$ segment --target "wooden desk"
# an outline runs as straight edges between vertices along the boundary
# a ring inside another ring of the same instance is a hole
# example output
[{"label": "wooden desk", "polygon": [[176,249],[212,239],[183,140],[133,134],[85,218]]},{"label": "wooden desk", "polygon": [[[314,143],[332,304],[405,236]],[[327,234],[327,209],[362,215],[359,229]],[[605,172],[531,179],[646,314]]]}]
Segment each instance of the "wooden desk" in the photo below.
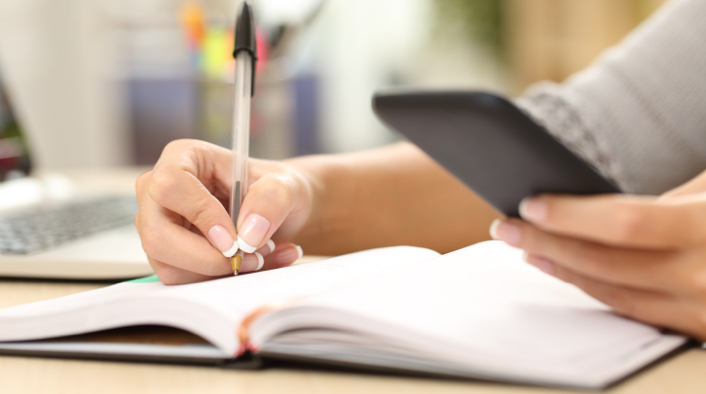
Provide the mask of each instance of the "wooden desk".
[{"label": "wooden desk", "polygon": [[[0,357],[0,394],[27,393],[58,393],[85,394],[104,393],[166,393],[170,394],[187,393],[229,394],[278,392],[292,394],[365,393],[369,394],[398,392],[407,393],[563,393],[568,391],[486,383],[406,378],[400,377],[302,370],[271,369],[259,371],[222,370],[217,368],[129,363],[10,357]],[[608,391],[617,394],[673,394],[706,392],[706,351],[690,350],[657,365]],[[0,308],[53,298],[98,288],[106,284],[0,280]],[[105,173],[73,172],[72,178],[94,190],[123,190],[133,187],[135,177],[143,170],[131,170],[117,173],[109,181],[97,182]]]},{"label": "wooden desk", "polygon": [[[199,393],[218,394],[281,392],[290,394],[303,393],[388,393],[392,392],[409,393],[562,393],[567,391],[495,384],[410,378],[349,373],[339,373],[310,370],[295,370],[273,369],[258,371],[223,370],[209,367],[159,365],[148,364],[11,357],[0,357],[0,393],[70,393],[74,394],[115,393]],[[657,365],[608,391],[612,393],[657,394],[672,394],[706,392],[706,351],[690,350]],[[0,308],[62,296],[101,287],[106,284],[27,281],[0,281]]]}]

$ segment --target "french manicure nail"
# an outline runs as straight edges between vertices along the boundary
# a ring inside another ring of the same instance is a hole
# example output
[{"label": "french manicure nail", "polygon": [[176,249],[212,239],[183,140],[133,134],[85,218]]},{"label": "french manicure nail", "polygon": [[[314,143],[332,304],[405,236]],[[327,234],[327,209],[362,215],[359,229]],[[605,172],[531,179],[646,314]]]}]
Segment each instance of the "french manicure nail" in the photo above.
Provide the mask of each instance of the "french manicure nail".
[{"label": "french manicure nail", "polygon": [[258,271],[262,269],[264,265],[264,260],[263,256],[259,253],[255,252],[254,254],[257,258],[258,262],[258,264],[255,270],[256,271]]},{"label": "french manicure nail", "polygon": [[504,241],[507,243],[514,246],[519,246],[521,239],[521,231],[518,225],[500,219],[496,219],[491,225],[490,232],[491,238]]},{"label": "french manicure nail", "polygon": [[546,202],[538,198],[531,198],[529,197],[522,200],[519,206],[519,210],[521,217],[530,221],[537,222],[541,222],[545,220],[547,215],[547,209]]},{"label": "french manicure nail", "polygon": [[250,214],[244,221],[238,234],[238,242],[241,250],[247,253],[253,253],[262,241],[269,229],[271,224],[266,218],[257,214]]},{"label": "french manicure nail", "polygon": [[535,267],[546,274],[553,275],[554,271],[554,264],[550,261],[544,258],[540,257],[532,256],[528,256],[526,260],[529,264]]},{"label": "french manicure nail", "polygon": [[264,256],[265,256],[271,253],[275,250],[275,242],[270,239],[259,249],[256,251],[258,252]]},{"label": "french manicure nail", "polygon": [[303,256],[303,250],[300,245],[295,245],[295,249],[296,248],[298,252],[298,256],[297,260],[302,258]]},{"label": "french manicure nail", "polygon": [[236,253],[239,248],[238,242],[234,240],[230,233],[223,227],[219,225],[215,225],[208,231],[208,235],[212,243],[216,248],[222,252],[225,257],[230,258]]},{"label": "french manicure nail", "polygon": [[245,254],[242,261],[241,266],[240,272],[251,272],[258,271],[262,268],[264,264],[264,260],[263,256],[259,253],[255,252],[250,254]]},{"label": "french manicure nail", "polygon": [[491,224],[489,231],[490,235],[493,239],[498,240],[499,238],[497,231],[498,227],[502,222],[502,220],[500,219],[495,219]]}]

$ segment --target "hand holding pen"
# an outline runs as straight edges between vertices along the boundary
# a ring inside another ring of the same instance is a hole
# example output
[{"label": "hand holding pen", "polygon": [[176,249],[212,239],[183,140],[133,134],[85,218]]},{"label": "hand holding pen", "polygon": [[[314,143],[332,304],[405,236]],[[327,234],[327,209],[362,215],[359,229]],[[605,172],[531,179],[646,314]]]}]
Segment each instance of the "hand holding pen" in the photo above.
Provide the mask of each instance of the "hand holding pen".
[{"label": "hand holding pen", "polygon": [[[251,6],[247,1],[239,11],[234,50],[236,59],[235,103],[232,152],[202,141],[178,140],[167,145],[154,169],[144,174],[138,179],[136,187],[140,209],[134,220],[148,259],[155,272],[165,284],[189,283],[227,275],[288,266],[303,255],[301,248],[288,242],[275,243],[270,239],[276,230],[280,240],[289,240],[303,225],[311,213],[310,176],[287,164],[248,159],[250,99],[253,93],[256,59],[256,40]],[[248,180],[249,170],[256,175]],[[246,200],[249,184],[251,191]],[[223,256],[231,259],[230,265]],[[225,206],[229,206],[230,218]]]}]

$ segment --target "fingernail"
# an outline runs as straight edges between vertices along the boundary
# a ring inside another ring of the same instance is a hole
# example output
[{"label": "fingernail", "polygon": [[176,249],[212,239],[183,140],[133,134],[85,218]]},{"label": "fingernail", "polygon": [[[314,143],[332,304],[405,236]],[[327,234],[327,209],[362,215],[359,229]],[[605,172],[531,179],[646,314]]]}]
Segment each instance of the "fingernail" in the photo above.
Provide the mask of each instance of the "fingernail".
[{"label": "fingernail", "polygon": [[238,242],[240,246],[240,249],[248,253],[254,252],[262,241],[270,227],[270,222],[265,218],[257,214],[250,214],[244,221],[238,234]]},{"label": "fingernail", "polygon": [[529,197],[522,200],[519,206],[519,210],[521,217],[527,220],[535,222],[541,222],[545,220],[547,215],[547,209],[546,202],[538,198],[531,198]]},{"label": "fingernail", "polygon": [[495,219],[491,224],[489,231],[491,237],[494,239],[498,240],[499,238],[497,232],[498,226],[502,223],[502,219]]},{"label": "fingernail", "polygon": [[515,246],[519,246],[521,239],[521,230],[517,225],[510,222],[499,219],[495,219],[491,225],[490,230],[490,234],[493,239],[501,240],[511,245]]},{"label": "fingernail", "polygon": [[553,275],[554,271],[554,264],[550,261],[541,257],[531,256],[528,255],[525,260],[531,265],[535,267],[546,274]]},{"label": "fingernail", "polygon": [[259,253],[255,252],[256,253],[245,254],[242,261],[241,266],[240,272],[251,272],[258,271],[262,268],[264,264],[264,260],[263,256]]},{"label": "fingernail", "polygon": [[268,255],[274,251],[275,249],[275,244],[271,239],[266,242],[264,246],[257,250],[258,254],[259,252],[263,257]]},{"label": "fingernail", "polygon": [[275,265],[278,266],[285,266],[291,264],[303,256],[303,251],[299,245],[293,247],[289,247],[279,250],[273,254],[272,258]]},{"label": "fingernail", "polygon": [[219,225],[215,225],[208,231],[208,235],[212,243],[216,248],[222,252],[225,257],[229,258],[233,256],[237,251],[239,247],[238,242],[234,240],[230,233],[223,227]]}]

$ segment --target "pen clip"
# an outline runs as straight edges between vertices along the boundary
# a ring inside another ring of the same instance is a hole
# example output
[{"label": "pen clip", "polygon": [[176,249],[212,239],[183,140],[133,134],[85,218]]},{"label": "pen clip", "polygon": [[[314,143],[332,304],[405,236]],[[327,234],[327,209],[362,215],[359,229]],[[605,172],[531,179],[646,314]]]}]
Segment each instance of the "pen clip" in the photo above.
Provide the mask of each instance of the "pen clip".
[{"label": "pen clip", "polygon": [[252,59],[252,77],[251,96],[254,96],[255,87],[256,67],[258,58],[257,55],[257,39],[252,7],[249,1],[244,1],[237,16],[235,30],[233,58],[237,58],[238,53],[242,51],[247,51],[250,55]]}]

